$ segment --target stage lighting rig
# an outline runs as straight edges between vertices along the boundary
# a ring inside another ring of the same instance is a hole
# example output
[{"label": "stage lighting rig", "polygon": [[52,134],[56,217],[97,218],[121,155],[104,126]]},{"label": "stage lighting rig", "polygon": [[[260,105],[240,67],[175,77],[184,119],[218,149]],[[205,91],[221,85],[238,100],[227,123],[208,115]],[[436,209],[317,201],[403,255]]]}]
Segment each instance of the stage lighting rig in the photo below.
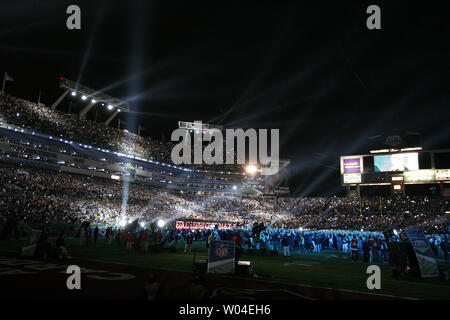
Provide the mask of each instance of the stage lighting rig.
[{"label": "stage lighting rig", "polygon": [[130,111],[130,107],[128,103],[119,99],[110,96],[106,94],[76,83],[64,77],[60,77],[60,88],[65,89],[64,93],[52,104],[51,108],[55,109],[59,104],[70,92],[73,97],[80,95],[82,100],[85,101],[89,99],[89,103],[80,111],[79,115],[80,119],[84,119],[87,113],[96,103],[100,102],[104,106],[106,103],[108,111],[115,109],[115,112],[104,122],[107,126],[119,112],[126,112]]}]

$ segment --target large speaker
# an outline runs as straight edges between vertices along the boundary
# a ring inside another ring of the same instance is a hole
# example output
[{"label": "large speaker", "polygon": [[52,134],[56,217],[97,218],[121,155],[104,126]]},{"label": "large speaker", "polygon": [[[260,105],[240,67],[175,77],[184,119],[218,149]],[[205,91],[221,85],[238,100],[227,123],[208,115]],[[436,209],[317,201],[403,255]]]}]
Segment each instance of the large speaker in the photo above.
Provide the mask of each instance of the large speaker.
[{"label": "large speaker", "polygon": [[389,264],[392,270],[392,275],[397,279],[403,272],[409,277],[420,278],[420,268],[416,257],[413,249],[411,243],[407,242],[388,242],[389,258]]}]

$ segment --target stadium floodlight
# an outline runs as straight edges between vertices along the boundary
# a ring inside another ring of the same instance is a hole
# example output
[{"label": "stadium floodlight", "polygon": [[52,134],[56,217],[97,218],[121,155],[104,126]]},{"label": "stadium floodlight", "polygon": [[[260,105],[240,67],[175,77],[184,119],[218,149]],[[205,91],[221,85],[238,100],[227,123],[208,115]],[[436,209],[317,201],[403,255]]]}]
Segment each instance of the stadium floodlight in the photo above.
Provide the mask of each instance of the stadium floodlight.
[{"label": "stadium floodlight", "polygon": [[84,94],[81,98],[82,100],[86,100],[87,98]]},{"label": "stadium floodlight", "polygon": [[408,151],[417,151],[422,150],[422,147],[412,147],[408,148],[405,148],[400,150],[401,152]]},{"label": "stadium floodlight", "polygon": [[146,225],[145,224],[144,222],[141,222],[140,225],[142,228]]},{"label": "stadium floodlight", "polygon": [[[96,102],[100,102],[106,105],[120,106],[121,110],[125,112],[130,111],[130,106],[127,102],[113,97],[101,91],[92,89],[81,84],[77,82],[75,82],[63,77],[60,77],[60,88],[65,90],[63,94],[52,104],[52,109],[55,109],[64,98],[68,94],[72,92],[72,96],[82,96],[86,97],[84,100],[88,98],[95,99]],[[83,111],[82,116],[86,114],[92,106],[89,106]]]},{"label": "stadium floodlight", "polygon": [[119,108],[118,107],[117,112],[121,112],[121,109]]},{"label": "stadium floodlight", "polygon": [[381,149],[377,150],[370,150],[370,153],[385,153],[391,151],[388,149]]},{"label": "stadium floodlight", "polygon": [[393,230],[393,231],[396,236],[398,235],[398,233],[396,229]]},{"label": "stadium floodlight", "polygon": [[165,223],[165,221],[164,221],[160,219],[161,220],[158,220],[157,224],[159,228],[160,228],[164,227]]},{"label": "stadium floodlight", "polygon": [[254,165],[248,165],[246,168],[246,172],[250,174],[253,174],[257,172],[258,170],[256,166]]},{"label": "stadium floodlight", "polygon": [[74,91],[72,91],[71,94],[72,96],[76,96],[76,92]]},{"label": "stadium floodlight", "polygon": [[126,220],[124,219],[122,219],[119,224],[119,225],[123,227],[124,226],[126,225]]},{"label": "stadium floodlight", "polygon": [[130,224],[133,222],[132,219],[129,219],[128,222]]},{"label": "stadium floodlight", "polygon": [[91,99],[91,103],[94,103],[94,105],[97,101],[95,99]]},{"label": "stadium floodlight", "polygon": [[112,110],[113,108],[113,106],[112,105],[108,105],[107,108],[108,110]]}]

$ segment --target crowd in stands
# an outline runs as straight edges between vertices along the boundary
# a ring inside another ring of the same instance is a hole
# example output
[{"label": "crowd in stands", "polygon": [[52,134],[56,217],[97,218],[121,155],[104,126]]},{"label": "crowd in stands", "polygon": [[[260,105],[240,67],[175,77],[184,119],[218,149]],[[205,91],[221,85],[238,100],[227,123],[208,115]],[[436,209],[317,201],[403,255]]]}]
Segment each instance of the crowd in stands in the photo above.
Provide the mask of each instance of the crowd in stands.
[{"label": "crowd in stands", "polygon": [[[201,195],[187,192],[183,193],[154,188],[141,184],[123,184],[117,181],[32,168],[16,167],[0,167],[0,219],[4,220],[11,216],[24,223],[78,223],[89,221],[94,224],[118,225],[123,221],[127,222],[136,220],[147,223],[160,219],[173,222],[177,219],[232,222],[248,230],[254,222],[262,223],[270,230],[286,230],[298,234],[307,230],[383,231],[387,228],[404,228],[410,226],[420,226],[427,234],[442,234],[446,232],[450,202],[444,197],[385,197],[381,200],[377,197],[351,198],[332,197],[328,198],[284,198],[240,197],[221,195]],[[172,144],[158,141],[88,120],[83,120],[73,114],[69,114],[5,94],[0,94],[0,115],[7,123],[31,129],[46,134],[82,142],[113,151],[126,153],[153,160],[169,162]],[[326,236],[319,234],[314,242],[326,246]],[[271,247],[271,240],[263,240],[264,245]],[[251,245],[259,245],[257,241]]]},{"label": "crowd in stands", "polygon": [[[37,132],[73,141],[116,152],[123,153],[145,159],[167,163],[172,163],[171,158],[171,154],[174,144],[171,142],[165,142],[150,138],[141,136],[128,131],[109,126],[101,122],[97,122],[86,119],[80,119],[78,115],[65,113],[55,109],[50,108],[42,104],[41,105],[6,94],[0,93],[0,115],[7,123],[36,131]],[[224,164],[222,165],[191,165],[191,169],[207,171],[226,172],[238,172],[242,169],[235,165]]]},{"label": "crowd in stands", "polygon": [[387,228],[404,228],[410,226],[419,226],[426,232],[432,234],[445,232],[450,202],[446,197],[400,197],[384,198],[382,202],[382,212],[379,211],[379,198],[363,198],[361,213],[358,199],[334,197],[328,198],[284,198],[244,197],[216,194],[210,195],[164,190],[137,183],[124,183],[113,180],[41,169],[24,167],[2,167],[0,171],[0,214],[4,220],[9,214],[15,216],[18,220],[28,222],[79,223],[88,220],[92,223],[117,225],[122,221],[138,221],[148,223],[161,219],[174,222],[178,219],[231,222],[243,226],[250,227],[254,222],[262,223],[268,228],[272,229],[345,230],[381,231]]},{"label": "crowd in stands", "polygon": [[79,142],[106,149],[112,151],[119,152],[157,161],[170,162],[170,156],[173,145],[169,142],[164,142],[155,140],[148,137],[143,137],[130,132],[106,125],[105,124],[85,119],[83,120],[74,114],[68,114],[54,109],[5,94],[0,96],[0,115],[5,119],[7,123],[31,129],[37,132]]}]

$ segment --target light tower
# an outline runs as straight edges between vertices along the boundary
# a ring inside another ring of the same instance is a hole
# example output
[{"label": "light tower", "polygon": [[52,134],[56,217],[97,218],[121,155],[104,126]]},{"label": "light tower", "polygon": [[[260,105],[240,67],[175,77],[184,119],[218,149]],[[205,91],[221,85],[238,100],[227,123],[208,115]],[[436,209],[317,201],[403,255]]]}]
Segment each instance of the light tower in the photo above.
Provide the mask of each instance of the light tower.
[{"label": "light tower", "polygon": [[110,111],[114,110],[114,113],[104,122],[107,126],[113,119],[116,116],[121,112],[128,112],[130,108],[129,104],[126,102],[110,96],[106,94],[76,83],[64,77],[60,77],[60,88],[63,88],[64,90],[63,94],[52,104],[51,108],[55,109],[66,96],[71,92],[71,96],[75,97],[80,96],[83,101],[88,101],[88,103],[79,113],[79,119],[85,119],[86,115],[89,111],[96,103],[100,103],[104,106]]}]

